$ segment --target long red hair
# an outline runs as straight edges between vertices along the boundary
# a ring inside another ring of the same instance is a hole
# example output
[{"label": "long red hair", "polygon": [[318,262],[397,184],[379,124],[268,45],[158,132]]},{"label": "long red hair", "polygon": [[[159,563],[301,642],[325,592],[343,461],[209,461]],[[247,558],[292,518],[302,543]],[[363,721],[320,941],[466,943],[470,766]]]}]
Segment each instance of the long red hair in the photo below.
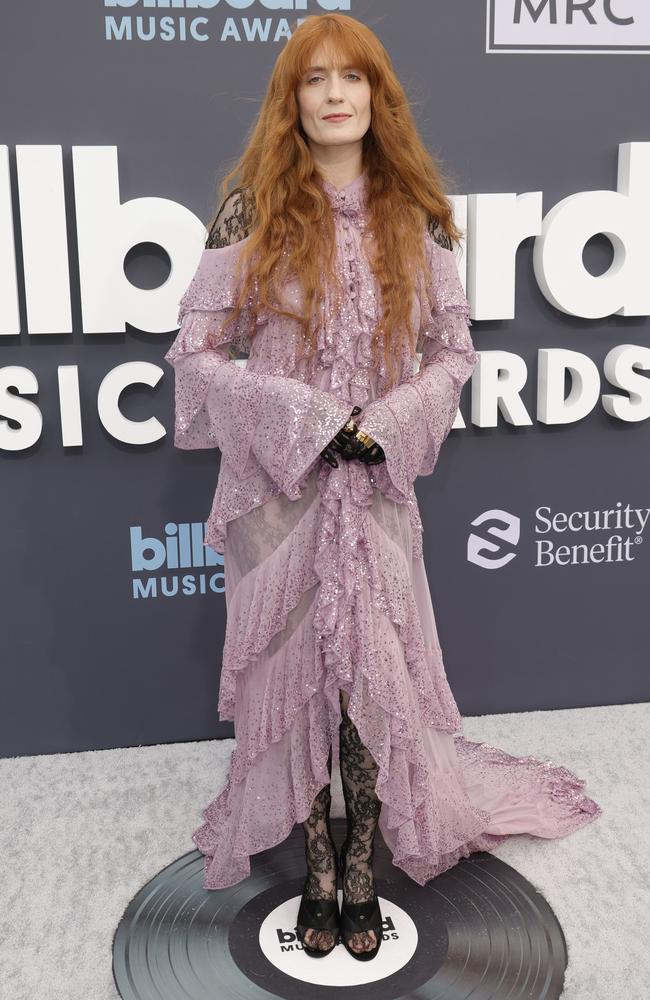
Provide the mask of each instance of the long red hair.
[{"label": "long red hair", "polygon": [[[249,132],[245,152],[223,179],[218,200],[220,207],[234,188],[244,188],[253,206],[254,226],[239,261],[247,273],[236,310],[228,321],[235,321],[255,281],[254,316],[261,309],[275,311],[299,321],[303,348],[311,355],[317,342],[314,318],[321,313],[324,273],[329,274],[336,296],[342,293],[335,271],[335,236],[331,205],[322,187],[300,118],[296,91],[321,43],[336,67],[356,66],[366,74],[371,88],[371,123],[362,143],[363,167],[367,174],[367,207],[375,251],[370,264],[380,287],[383,313],[373,335],[373,357],[383,347],[387,373],[394,376],[403,338],[407,336],[411,353],[415,355],[417,332],[411,328],[411,310],[417,277],[425,268],[423,229],[433,219],[452,241],[459,241],[462,235],[453,222],[452,206],[443,190],[447,183],[440,168],[421,141],[405,92],[397,77],[386,49],[371,29],[352,17],[334,13],[310,16],[297,27],[276,60],[259,113]],[[282,308],[276,290],[288,277],[298,278],[303,295],[304,316]],[[210,230],[218,215],[218,209],[209,225]]]}]

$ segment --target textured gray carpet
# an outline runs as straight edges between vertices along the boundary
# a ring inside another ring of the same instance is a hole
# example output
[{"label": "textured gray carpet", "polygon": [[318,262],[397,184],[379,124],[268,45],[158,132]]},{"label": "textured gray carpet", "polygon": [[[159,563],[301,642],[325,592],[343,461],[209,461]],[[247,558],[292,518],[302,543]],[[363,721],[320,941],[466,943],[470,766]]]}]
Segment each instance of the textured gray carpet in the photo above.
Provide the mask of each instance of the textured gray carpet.
[{"label": "textured gray carpet", "polygon": [[[201,810],[222,786],[233,741],[212,741],[0,760],[2,787],[0,847],[3,853],[0,880],[0,998],[9,1000],[116,1000],[111,970],[111,937],[130,898],[167,863],[195,848],[189,834],[201,823]],[[643,1000],[649,995],[650,961],[648,954],[648,769],[649,705],[629,705],[465,718],[464,734],[519,755],[532,754],[565,765],[587,780],[586,790],[602,807],[603,815],[569,837],[552,841],[520,834],[493,852],[521,872],[545,895],[562,923],[570,950],[564,997],[568,1000]],[[334,816],[344,816],[339,775],[334,775]]]}]

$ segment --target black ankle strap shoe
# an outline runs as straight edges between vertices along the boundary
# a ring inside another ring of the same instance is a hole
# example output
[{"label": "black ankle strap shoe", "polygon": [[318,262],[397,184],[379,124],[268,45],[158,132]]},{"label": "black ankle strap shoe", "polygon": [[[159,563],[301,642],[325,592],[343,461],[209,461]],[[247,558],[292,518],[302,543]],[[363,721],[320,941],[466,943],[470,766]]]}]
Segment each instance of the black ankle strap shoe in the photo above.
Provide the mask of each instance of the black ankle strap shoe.
[{"label": "black ankle strap shoe", "polygon": [[[310,876],[308,874],[305,880],[303,891],[298,913],[296,926],[298,937],[305,952],[312,957],[323,957],[333,951],[339,940],[339,930],[340,914],[337,892],[335,899],[313,899],[305,896]],[[313,948],[303,940],[308,929],[316,931],[330,931],[333,935],[334,940],[332,946],[327,949]],[[338,860],[335,855],[336,877],[336,885],[338,885]]]},{"label": "black ankle strap shoe", "polygon": [[[383,939],[382,918],[378,897],[375,890],[372,900],[355,903],[343,902],[340,913],[340,937],[348,953],[356,959],[363,961],[369,961],[377,955]],[[350,947],[349,942],[353,934],[373,931],[377,942],[374,950],[356,951]],[[345,877],[345,854],[348,844],[347,837],[341,849],[341,872],[343,881]],[[370,862],[374,854],[374,843]]]}]

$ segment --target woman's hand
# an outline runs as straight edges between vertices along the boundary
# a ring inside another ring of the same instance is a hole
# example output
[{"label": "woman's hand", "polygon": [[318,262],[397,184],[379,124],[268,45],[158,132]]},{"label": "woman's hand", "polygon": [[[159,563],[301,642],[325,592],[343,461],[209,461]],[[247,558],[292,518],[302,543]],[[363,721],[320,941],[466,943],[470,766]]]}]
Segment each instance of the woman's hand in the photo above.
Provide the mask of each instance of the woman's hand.
[{"label": "woman's hand", "polygon": [[322,457],[333,467],[338,467],[338,462],[335,456],[337,454],[346,460],[356,458],[367,464],[376,464],[385,460],[385,455],[380,445],[358,427],[353,417],[361,412],[361,407],[355,406],[351,413],[351,417],[321,453]]}]

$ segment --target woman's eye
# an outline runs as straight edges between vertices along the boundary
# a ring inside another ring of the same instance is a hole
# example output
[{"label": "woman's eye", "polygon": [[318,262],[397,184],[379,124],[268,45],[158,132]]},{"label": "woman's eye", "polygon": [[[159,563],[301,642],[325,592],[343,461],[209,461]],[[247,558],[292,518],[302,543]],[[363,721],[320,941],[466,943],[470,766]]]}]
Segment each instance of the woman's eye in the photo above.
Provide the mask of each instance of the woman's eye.
[{"label": "woman's eye", "polygon": [[[320,76],[314,76],[307,79],[307,83],[310,84],[315,80],[324,79]],[[358,80],[361,80],[358,74],[351,72],[345,75],[347,76],[351,76]]]}]

